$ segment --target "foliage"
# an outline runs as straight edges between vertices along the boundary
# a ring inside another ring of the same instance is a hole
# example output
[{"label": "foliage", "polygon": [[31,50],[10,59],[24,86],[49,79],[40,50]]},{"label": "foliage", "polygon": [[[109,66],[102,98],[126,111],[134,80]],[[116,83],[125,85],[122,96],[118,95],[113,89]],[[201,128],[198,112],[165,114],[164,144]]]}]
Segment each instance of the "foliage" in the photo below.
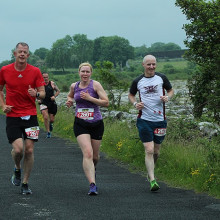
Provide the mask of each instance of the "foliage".
[{"label": "foliage", "polygon": [[75,64],[73,65],[78,67],[81,63],[86,62],[84,61],[92,62],[93,58],[93,41],[88,39],[87,40],[87,35],[81,34],[77,34],[73,36],[73,39],[74,43],[72,48],[72,52],[71,59],[73,62]]},{"label": "foliage", "polygon": [[101,83],[105,89],[107,91],[110,103],[110,106],[114,109],[120,108],[119,107],[121,103],[121,97],[124,92],[127,91],[128,87],[128,84],[124,82],[120,82],[112,73],[113,63],[109,61],[105,61],[101,62],[99,61],[95,63],[96,69],[95,76]]},{"label": "foliage", "polygon": [[38,56],[40,59],[44,60],[45,59],[47,54],[49,51],[47,48],[42,47],[40,48],[35,50],[34,55]]},{"label": "foliage", "polygon": [[70,66],[71,64],[71,52],[73,44],[72,38],[68,35],[65,38],[57,40],[53,45],[51,50],[47,53],[46,60],[49,67],[53,67],[57,69],[61,68],[63,71],[64,72],[65,72],[65,68]]},{"label": "foliage", "polygon": [[219,74],[220,70],[220,53],[219,55],[220,47],[220,13],[219,15],[220,7],[220,0],[213,1],[197,0],[176,0],[176,5],[180,7],[182,11],[186,16],[190,23],[184,25],[183,27],[186,32],[187,38],[184,42],[189,49],[186,53],[186,58],[199,66],[199,69],[195,72],[193,77],[189,81],[189,87],[192,99],[194,106],[194,116],[201,117],[204,107],[206,107],[213,112],[213,116],[218,122],[220,119],[220,91],[219,87],[220,83],[220,78]]},{"label": "foliage", "polygon": [[103,61],[107,60],[112,62],[115,66],[118,64],[122,67],[126,65],[126,60],[134,58],[134,48],[132,47],[127,39],[117,36],[112,36],[110,37],[100,37],[95,39],[94,42],[94,61]]}]

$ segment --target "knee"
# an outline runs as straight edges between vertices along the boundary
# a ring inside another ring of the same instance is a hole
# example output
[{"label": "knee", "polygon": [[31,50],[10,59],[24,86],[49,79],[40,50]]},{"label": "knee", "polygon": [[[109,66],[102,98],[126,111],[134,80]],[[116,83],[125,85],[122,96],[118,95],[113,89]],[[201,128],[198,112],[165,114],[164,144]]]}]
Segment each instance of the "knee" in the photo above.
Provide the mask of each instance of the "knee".
[{"label": "knee", "polygon": [[89,159],[93,159],[93,154],[91,150],[86,150],[83,155],[84,155],[85,158]]},{"label": "knee", "polygon": [[32,155],[34,150],[33,147],[33,145],[29,144],[31,145],[26,145],[25,148],[25,155]]}]

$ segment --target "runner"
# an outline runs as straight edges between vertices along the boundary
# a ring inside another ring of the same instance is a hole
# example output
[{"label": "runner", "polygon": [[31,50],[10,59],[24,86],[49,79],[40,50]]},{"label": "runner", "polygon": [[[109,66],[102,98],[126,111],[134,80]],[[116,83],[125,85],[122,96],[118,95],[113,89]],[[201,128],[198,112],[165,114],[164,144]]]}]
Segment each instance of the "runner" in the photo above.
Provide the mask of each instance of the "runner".
[{"label": "runner", "polygon": [[[36,97],[41,98],[45,98],[44,80],[40,71],[38,68],[28,64],[27,60],[29,56],[29,46],[25,43],[21,42],[16,45],[14,53],[15,59],[15,63],[10,64],[1,68],[0,73],[0,105],[4,113],[6,113],[6,131],[9,143],[12,144],[12,157],[15,163],[14,173],[11,180],[13,185],[20,186],[21,182],[21,161],[23,158],[23,166],[24,174],[21,189],[21,194],[32,194],[32,192],[28,185],[29,178],[34,162],[34,144],[38,139],[39,130],[37,118],[37,113],[35,101]],[[3,88],[6,84],[6,101],[4,98]]]},{"label": "runner", "polygon": [[[155,72],[156,66],[156,58],[151,55],[146,55],[143,60],[144,74],[136,78],[132,83],[128,97],[130,101],[139,112],[137,120],[137,126],[139,133],[140,138],[144,146],[145,150],[145,162],[148,173],[150,184],[150,191],[156,191],[160,188],[158,184],[155,179],[154,172],[155,164],[159,156],[160,146],[164,139],[166,134],[167,121],[165,115],[165,102],[168,102],[171,97],[173,96],[174,92],[170,83],[166,76],[160,73]],[[137,102],[135,96],[138,91],[140,102]],[[165,96],[165,89],[168,92]]]},{"label": "runner", "polygon": [[73,101],[76,101],[75,117],[74,126],[74,133],[77,139],[77,141],[82,151],[83,157],[83,166],[84,172],[89,182],[90,186],[88,194],[91,195],[96,195],[98,194],[95,177],[95,172],[96,168],[99,158],[99,151],[104,130],[104,125],[99,107],[100,106],[108,107],[109,101],[106,93],[100,83],[96,81],[91,79],[92,71],[92,66],[88,63],[82,63],[79,67],[79,71],[80,81],[76,82],[71,85],[66,104],[69,107],[73,105]]},{"label": "runner", "polygon": [[[57,105],[55,100],[58,95],[59,95],[60,91],[55,82],[49,80],[49,76],[48,73],[44,73],[42,74],[45,81],[45,89],[46,95],[44,99],[43,100],[39,99],[38,98],[38,102],[40,105],[40,109],[43,116],[45,128],[47,132],[47,134],[46,138],[51,138],[51,133],[53,130],[53,124],[55,120],[55,116],[57,112]],[[55,95],[54,93],[55,91]]]}]

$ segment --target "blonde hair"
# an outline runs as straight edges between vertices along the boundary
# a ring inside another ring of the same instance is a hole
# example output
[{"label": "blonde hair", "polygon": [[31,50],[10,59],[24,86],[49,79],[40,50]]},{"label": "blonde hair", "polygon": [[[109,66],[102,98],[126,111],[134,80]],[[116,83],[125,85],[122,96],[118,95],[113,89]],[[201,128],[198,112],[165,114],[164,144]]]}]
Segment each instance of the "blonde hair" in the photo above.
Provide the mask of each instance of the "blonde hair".
[{"label": "blonde hair", "polygon": [[93,69],[92,66],[90,63],[86,62],[85,62],[83,64],[82,62],[79,66],[79,69],[78,69],[80,72],[81,67],[85,66],[89,66],[92,73]]}]

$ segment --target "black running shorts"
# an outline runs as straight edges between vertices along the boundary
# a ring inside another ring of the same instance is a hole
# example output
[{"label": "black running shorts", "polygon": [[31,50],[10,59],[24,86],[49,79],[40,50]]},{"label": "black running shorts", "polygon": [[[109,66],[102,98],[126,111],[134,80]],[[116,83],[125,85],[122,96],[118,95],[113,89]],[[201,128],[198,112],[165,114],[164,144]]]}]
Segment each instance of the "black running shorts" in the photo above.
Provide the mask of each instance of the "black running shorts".
[{"label": "black running shorts", "polygon": [[91,138],[91,139],[98,140],[102,140],[102,137],[104,133],[104,125],[103,120],[100,120],[96,122],[92,123],[86,122],[85,120],[75,117],[74,125],[73,129],[74,129],[75,138],[76,137],[82,134],[90,134]]},{"label": "black running shorts", "polygon": [[27,139],[33,139],[33,141],[38,141],[38,133],[37,136],[35,131],[33,132],[32,130],[32,133],[35,133],[34,139],[30,137],[28,137],[25,131],[25,129],[38,127],[39,126],[38,122],[37,117],[36,115],[32,115],[29,120],[23,120],[19,117],[6,117],[6,131],[9,143],[13,143],[16,139],[24,137],[22,138]]}]

